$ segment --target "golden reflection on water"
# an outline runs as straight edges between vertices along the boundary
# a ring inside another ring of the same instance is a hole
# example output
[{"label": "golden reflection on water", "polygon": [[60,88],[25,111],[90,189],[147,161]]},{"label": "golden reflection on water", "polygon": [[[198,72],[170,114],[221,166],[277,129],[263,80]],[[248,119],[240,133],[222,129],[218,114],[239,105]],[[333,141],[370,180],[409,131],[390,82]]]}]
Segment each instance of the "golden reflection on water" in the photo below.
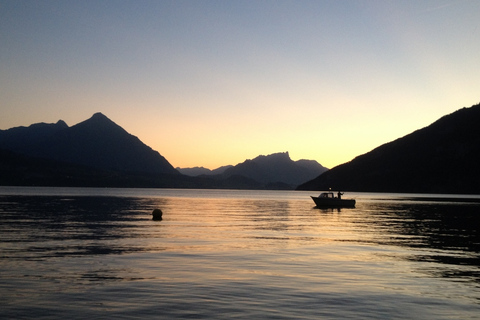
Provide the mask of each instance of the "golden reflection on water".
[{"label": "golden reflection on water", "polygon": [[[273,318],[295,318],[301,313],[306,319],[329,318],[356,318],[351,314],[367,318],[410,318],[414,317],[439,319],[452,310],[466,317],[477,314],[480,297],[478,205],[472,204],[465,205],[393,201],[359,200],[355,209],[318,210],[309,198],[280,192],[262,195],[243,193],[241,197],[232,191],[232,196],[193,197],[178,191],[181,196],[117,197],[77,197],[73,196],[49,197],[4,197],[0,199],[0,254],[0,290],[13,293],[3,298],[12,315],[27,301],[41,309],[44,304],[46,311],[61,310],[89,317],[112,311],[122,315],[141,306],[146,310],[137,312],[139,317],[154,314],[173,318],[195,317],[185,310],[192,310],[206,318],[224,318],[227,311],[249,318],[260,318],[275,311]],[[163,210],[163,221],[153,221],[151,213],[156,208]],[[50,301],[64,301],[55,307]]]}]

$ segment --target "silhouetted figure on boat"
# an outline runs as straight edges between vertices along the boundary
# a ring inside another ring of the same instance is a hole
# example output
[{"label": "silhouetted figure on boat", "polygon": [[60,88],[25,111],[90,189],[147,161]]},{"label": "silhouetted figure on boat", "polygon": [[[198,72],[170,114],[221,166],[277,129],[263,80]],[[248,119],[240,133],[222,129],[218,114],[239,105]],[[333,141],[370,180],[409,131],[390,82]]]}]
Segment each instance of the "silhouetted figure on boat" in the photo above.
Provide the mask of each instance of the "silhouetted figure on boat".
[{"label": "silhouetted figure on boat", "polygon": [[331,207],[340,208],[354,208],[355,206],[356,200],[354,199],[343,199],[340,197],[344,194],[343,193],[339,191],[336,198],[334,192],[324,192],[322,193],[317,197],[310,196],[315,203],[317,207],[322,208],[333,208]]}]

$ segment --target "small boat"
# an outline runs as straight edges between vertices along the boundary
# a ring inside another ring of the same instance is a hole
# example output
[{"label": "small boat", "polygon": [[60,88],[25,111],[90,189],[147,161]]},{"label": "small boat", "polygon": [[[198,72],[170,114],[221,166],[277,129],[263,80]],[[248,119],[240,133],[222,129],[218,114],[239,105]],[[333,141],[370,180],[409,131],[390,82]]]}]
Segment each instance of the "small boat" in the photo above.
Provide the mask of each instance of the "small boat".
[{"label": "small boat", "polygon": [[317,207],[326,208],[340,208],[342,207],[347,208],[351,208],[355,207],[356,200],[354,199],[342,199],[341,196],[344,193],[338,192],[338,197],[335,197],[334,193],[332,192],[326,192],[322,193],[317,197],[310,196],[315,203]]}]

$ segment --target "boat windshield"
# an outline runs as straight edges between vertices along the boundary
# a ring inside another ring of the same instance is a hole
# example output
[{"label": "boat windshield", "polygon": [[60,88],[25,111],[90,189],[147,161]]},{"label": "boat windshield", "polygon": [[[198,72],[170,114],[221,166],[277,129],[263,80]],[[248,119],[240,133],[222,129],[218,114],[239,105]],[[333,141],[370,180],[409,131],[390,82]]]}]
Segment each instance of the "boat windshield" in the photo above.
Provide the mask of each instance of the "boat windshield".
[{"label": "boat windshield", "polygon": [[319,197],[322,198],[334,198],[334,197],[333,193],[321,193]]}]

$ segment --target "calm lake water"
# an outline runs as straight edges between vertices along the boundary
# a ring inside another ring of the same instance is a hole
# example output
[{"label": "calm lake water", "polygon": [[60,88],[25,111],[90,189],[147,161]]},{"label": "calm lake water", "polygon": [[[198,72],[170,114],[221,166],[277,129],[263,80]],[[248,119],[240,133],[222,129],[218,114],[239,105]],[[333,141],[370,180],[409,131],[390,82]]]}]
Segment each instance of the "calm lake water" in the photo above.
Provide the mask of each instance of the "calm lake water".
[{"label": "calm lake water", "polygon": [[[0,318],[15,319],[269,319],[480,319],[480,196],[436,196],[404,194],[382,194],[346,193],[345,198],[355,197],[358,205],[353,209],[329,210],[316,209],[309,196],[318,193],[287,191],[180,190],[166,189],[17,188],[0,187]],[[151,211],[160,207],[164,213],[163,221],[152,221]]]}]

